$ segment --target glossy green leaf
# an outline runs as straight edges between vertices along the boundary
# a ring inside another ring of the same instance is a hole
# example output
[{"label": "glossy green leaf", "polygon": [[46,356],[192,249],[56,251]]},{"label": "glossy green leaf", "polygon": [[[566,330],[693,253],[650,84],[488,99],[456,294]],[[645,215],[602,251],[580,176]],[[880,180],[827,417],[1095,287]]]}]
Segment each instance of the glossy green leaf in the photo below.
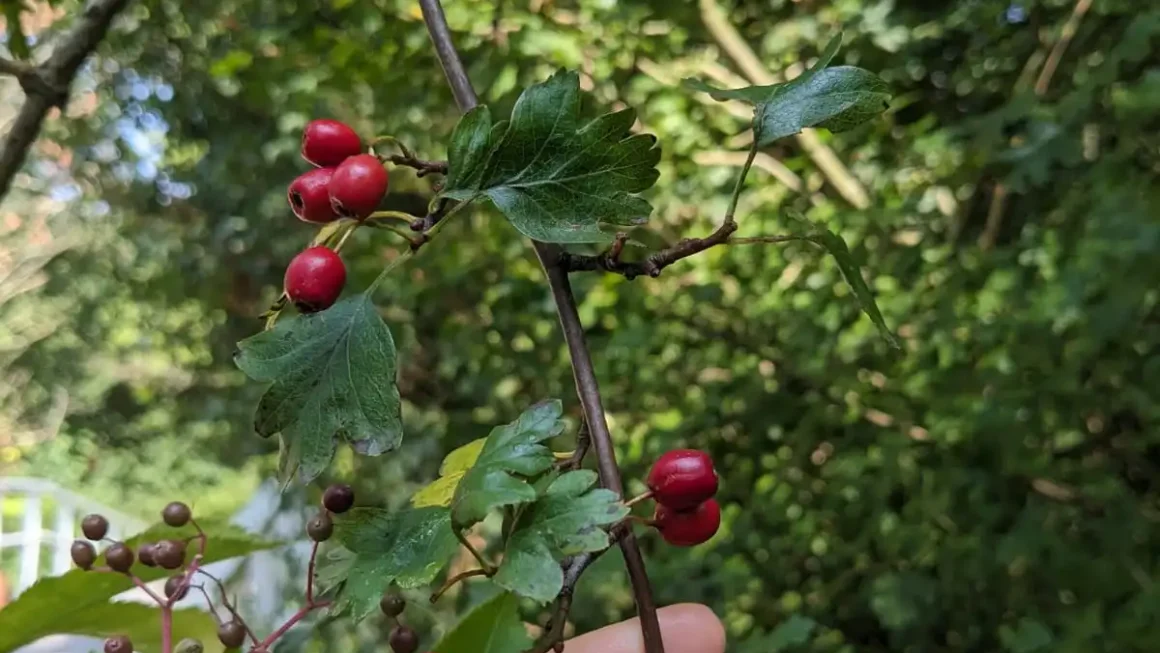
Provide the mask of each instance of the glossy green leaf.
[{"label": "glossy green leaf", "polygon": [[342,581],[333,611],[340,611],[349,608],[353,619],[360,620],[375,611],[383,594],[393,583],[406,589],[429,584],[456,553],[459,543],[451,529],[449,511],[439,506],[393,512],[375,508],[357,508],[335,518],[335,541],[347,550],[350,555],[337,554],[330,564],[343,566],[339,573],[324,572],[330,586]]},{"label": "glossy green leaf", "polygon": [[[115,635],[127,635],[132,641],[137,652],[161,652],[161,614],[159,606],[125,602],[103,602],[69,615],[67,619],[56,621],[51,631],[37,633],[34,637],[27,633],[28,629],[22,624],[15,623],[0,633],[0,653],[10,653],[47,634],[65,634],[103,638]],[[173,633],[175,638],[189,637],[216,643],[216,623],[208,613],[195,608],[173,610]],[[59,614],[60,599],[42,596],[38,598],[49,601],[36,607],[49,614]],[[6,621],[0,612],[0,623]],[[214,650],[222,650],[220,644]]]},{"label": "glossy green leaf", "polygon": [[575,72],[561,71],[542,83],[531,86],[520,95],[506,128],[490,130],[488,139],[484,139],[484,115],[466,115],[453,145],[456,161],[452,161],[444,196],[467,201],[482,194],[489,198],[522,234],[540,241],[562,243],[602,242],[609,239],[604,225],[635,225],[645,222],[653,209],[648,201],[634,194],[650,188],[657,180],[660,151],[652,135],[629,133],[636,117],[631,108],[607,114],[581,125],[579,77]]},{"label": "glossy green leaf", "polygon": [[519,615],[519,600],[513,593],[501,593],[476,607],[465,617],[430,650],[440,653],[519,653],[528,649],[533,643]]},{"label": "glossy green leaf", "polygon": [[564,557],[590,551],[599,551],[610,547],[610,537],[601,527],[613,524],[627,516],[629,510],[614,492],[604,489],[591,489],[597,479],[596,472],[581,470],[564,474],[551,483],[542,496],[525,510],[508,542],[504,558],[494,580],[497,584],[516,593],[540,602],[550,601],[558,595],[563,585],[563,573],[559,563]]},{"label": "glossy green leaf", "polygon": [[[492,118],[489,108],[485,105],[480,105],[463,116],[457,124],[452,133],[448,156],[448,172],[445,183],[446,189],[460,189],[464,194],[447,193],[463,199],[467,198],[477,190],[489,156],[494,148],[496,138],[503,135],[501,130],[497,135],[493,130]],[[506,122],[497,126],[502,130]]]},{"label": "glossy green leaf", "polygon": [[808,240],[817,244],[826,249],[834,258],[845,279],[853,291],[855,297],[863,311],[868,315],[881,334],[893,347],[901,349],[901,344],[886,323],[872,292],[862,276],[860,267],[854,258],[846,243],[838,234],[828,231],[807,236]]},{"label": "glossy green leaf", "polygon": [[457,528],[466,528],[482,520],[492,510],[500,507],[528,503],[537,500],[536,490],[524,479],[544,472],[551,468],[554,458],[550,450],[542,442],[563,432],[562,405],[558,399],[539,403],[526,410],[512,423],[495,428],[489,435],[476,462],[460,481],[455,491],[451,509],[452,520]]},{"label": "glossy green leaf", "polygon": [[345,440],[360,454],[374,456],[396,449],[402,438],[401,404],[396,382],[396,348],[391,334],[368,295],[360,294],[343,300],[325,311],[280,321],[273,329],[239,342],[235,364],[253,380],[273,383],[259,402],[254,425],[261,437],[281,434],[280,474],[285,483],[296,474],[305,482],[317,477],[330,464],[339,440]]}]

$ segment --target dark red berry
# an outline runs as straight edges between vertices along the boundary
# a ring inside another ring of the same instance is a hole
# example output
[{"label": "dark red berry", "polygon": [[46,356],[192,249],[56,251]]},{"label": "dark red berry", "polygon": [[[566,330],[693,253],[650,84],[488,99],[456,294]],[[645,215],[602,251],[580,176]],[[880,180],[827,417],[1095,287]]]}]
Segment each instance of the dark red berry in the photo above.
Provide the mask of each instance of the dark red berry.
[{"label": "dark red berry", "polygon": [[288,265],[284,278],[284,288],[291,301],[304,313],[316,312],[330,308],[340,296],[346,280],[346,271],[344,263],[337,253],[325,246],[316,246],[299,253]]},{"label": "dark red berry", "polygon": [[188,505],[180,502],[171,502],[163,509],[162,513],[163,521],[168,525],[172,527],[181,527],[186,525],[190,520],[192,516],[191,510]]},{"label": "dark red berry", "polygon": [[123,543],[118,542],[109,547],[105,553],[106,560],[109,567],[115,571],[122,572],[128,572],[132,565],[135,559],[135,555],[132,549]]},{"label": "dark red berry", "polygon": [[418,649],[419,639],[415,631],[407,626],[400,625],[393,628],[389,636],[389,644],[394,653],[413,653]]},{"label": "dark red berry", "polygon": [[670,451],[661,456],[653,465],[647,477],[647,484],[657,502],[671,509],[680,511],[693,508],[715,495],[718,489],[718,478],[711,459],[707,454],[701,451],[685,449]]},{"label": "dark red berry", "polygon": [[160,567],[170,570],[177,569],[185,563],[186,547],[185,541],[177,540],[165,540],[158,543],[153,546],[153,559]]},{"label": "dark red berry", "polygon": [[82,531],[86,538],[94,541],[103,539],[107,535],[109,528],[109,523],[104,516],[97,514],[90,514],[83,518],[81,525]]},{"label": "dark red berry", "polygon": [[222,644],[228,648],[239,648],[244,644],[247,634],[244,626],[239,621],[230,621],[220,625],[217,632],[218,639]]},{"label": "dark red berry", "polygon": [[389,185],[389,176],[383,165],[375,156],[368,154],[361,154],[347,159],[336,168],[329,185],[329,197],[335,211],[342,216],[362,219],[374,212],[383,198],[387,193]]},{"label": "dark red berry", "polygon": [[167,579],[164,587],[165,597],[172,598],[175,602],[181,600],[188,594],[188,585],[183,586],[185,583],[185,576],[182,574],[178,574]]},{"label": "dark red berry", "polygon": [[333,532],[333,521],[328,512],[320,512],[307,523],[306,530],[309,537],[316,542],[322,542],[328,540],[331,536]]},{"label": "dark red berry", "polygon": [[137,553],[138,559],[141,564],[148,567],[156,567],[157,564],[154,558],[154,551],[155,545],[151,543],[146,543],[139,546]]},{"label": "dark red berry", "polygon": [[394,618],[402,614],[406,607],[406,602],[404,598],[395,594],[388,594],[383,596],[380,602],[380,609],[386,616]]},{"label": "dark red berry", "polygon": [[351,127],[339,121],[328,119],[317,119],[309,123],[304,130],[303,134],[301,152],[303,158],[316,166],[336,166],[347,158],[361,153],[362,149],[361,139]]},{"label": "dark red berry", "polygon": [[334,172],[334,168],[318,168],[309,171],[296,178],[290,185],[288,189],[288,201],[296,217],[303,221],[313,223],[327,223],[339,218],[331,204],[329,194],[329,185]]},{"label": "dark red berry", "polygon": [[353,490],[350,486],[343,484],[335,484],[330,486],[325,490],[322,501],[324,507],[329,511],[336,514],[341,514],[346,512],[354,505],[354,495]]},{"label": "dark red berry", "polygon": [[133,653],[133,645],[130,639],[126,636],[122,635],[118,635],[105,640],[103,648],[104,653]]},{"label": "dark red berry", "polygon": [[97,556],[94,546],[89,542],[82,540],[77,540],[72,543],[70,550],[71,557],[74,563],[80,568],[84,570],[88,570],[92,568]]},{"label": "dark red berry", "polygon": [[714,499],[709,499],[692,510],[683,512],[675,511],[661,504],[657,505],[654,517],[657,528],[666,542],[675,546],[693,546],[706,542],[714,536],[719,528],[721,519],[719,503]]}]

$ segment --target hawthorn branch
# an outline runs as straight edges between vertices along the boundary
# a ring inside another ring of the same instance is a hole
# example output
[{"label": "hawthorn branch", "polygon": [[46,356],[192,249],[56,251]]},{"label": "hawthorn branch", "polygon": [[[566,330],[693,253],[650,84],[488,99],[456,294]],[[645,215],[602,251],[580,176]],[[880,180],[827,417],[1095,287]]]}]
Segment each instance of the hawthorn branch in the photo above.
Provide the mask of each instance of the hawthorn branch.
[{"label": "hawthorn branch", "polygon": [[557,647],[562,645],[564,633],[571,607],[576,585],[584,572],[606,549],[598,552],[581,554],[570,559],[564,570],[564,580],[563,587],[557,598],[555,609],[545,630],[537,640],[533,647],[529,649],[524,653],[546,653],[551,650],[561,650]]},{"label": "hawthorn branch", "polygon": [[0,147],[0,200],[6,195],[16,174],[23,164],[50,110],[64,105],[68,98],[69,88],[81,65],[104,38],[114,17],[128,4],[129,0],[91,0],[78,17],[71,31],[62,37],[47,60],[35,66],[7,60],[0,64],[0,73],[15,75],[27,96]]},{"label": "hawthorn branch", "polygon": [[[557,309],[571,359],[577,391],[592,438],[598,461],[598,468],[602,486],[623,495],[622,483],[595,373],[566,269],[560,265],[561,249],[557,246],[533,241],[533,247],[545,271]],[[478,105],[478,100],[454,44],[439,0],[420,0],[420,5],[427,28],[448,82],[460,110],[466,112]],[[629,532],[620,542],[640,618],[646,653],[665,653],[656,608],[641,552],[634,536]]]}]

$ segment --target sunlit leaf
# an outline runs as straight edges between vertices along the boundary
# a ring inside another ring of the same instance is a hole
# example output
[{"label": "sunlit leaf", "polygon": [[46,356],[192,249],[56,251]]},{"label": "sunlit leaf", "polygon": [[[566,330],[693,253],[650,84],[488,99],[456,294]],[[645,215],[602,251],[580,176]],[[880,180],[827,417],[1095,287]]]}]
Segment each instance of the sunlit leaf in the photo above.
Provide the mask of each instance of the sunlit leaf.
[{"label": "sunlit leaf", "polygon": [[466,616],[430,650],[440,653],[517,653],[527,650],[533,643],[519,615],[519,600],[513,593],[501,593],[476,607]]},{"label": "sunlit leaf", "polygon": [[480,438],[454,450],[444,458],[440,468],[440,478],[421,489],[412,496],[411,502],[414,507],[439,506],[450,506],[460,480],[471,466],[475,464],[486,442],[487,438]]}]

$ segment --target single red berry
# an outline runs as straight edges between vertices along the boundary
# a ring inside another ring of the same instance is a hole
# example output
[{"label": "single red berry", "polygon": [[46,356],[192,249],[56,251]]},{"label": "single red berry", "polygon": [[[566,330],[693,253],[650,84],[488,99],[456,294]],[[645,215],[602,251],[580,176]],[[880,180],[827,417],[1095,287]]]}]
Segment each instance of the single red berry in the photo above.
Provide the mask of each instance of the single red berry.
[{"label": "single red berry", "polygon": [[341,514],[350,510],[354,503],[354,495],[353,490],[349,485],[341,484],[335,484],[328,487],[325,491],[322,500],[323,506],[329,511],[336,514]]},{"label": "single red berry", "polygon": [[95,549],[91,543],[83,540],[77,540],[72,543],[70,550],[71,557],[74,563],[80,568],[84,570],[88,570],[92,568],[97,556]]},{"label": "single red berry", "polygon": [[361,154],[346,159],[335,170],[329,185],[329,197],[334,210],[341,216],[362,219],[374,212],[383,198],[387,193],[389,185],[389,176],[383,165],[375,156],[368,154]]},{"label": "single red berry", "polygon": [[121,542],[117,542],[108,548],[105,553],[106,561],[109,567],[115,571],[125,573],[129,571],[135,559],[135,555],[132,549]]},{"label": "single red berry", "polygon": [[103,648],[104,653],[133,653],[133,645],[130,639],[126,636],[122,635],[118,635],[105,640]]},{"label": "single red berry", "polygon": [[97,514],[90,514],[83,518],[81,528],[86,538],[94,541],[103,539],[108,534],[109,524],[104,516]]},{"label": "single red berry", "polygon": [[336,252],[324,246],[316,246],[308,249],[295,256],[288,266],[284,278],[284,288],[291,301],[304,313],[321,311],[333,305],[340,295],[346,280],[346,269],[342,260]]},{"label": "single red berry", "polygon": [[139,546],[137,554],[139,562],[143,565],[149,567],[156,567],[157,563],[154,558],[154,553],[155,545],[151,543],[146,543]]},{"label": "single red berry", "polygon": [[244,644],[247,634],[244,626],[239,621],[229,621],[219,626],[217,633],[219,641],[228,648],[239,648]]},{"label": "single red berry", "polygon": [[328,540],[333,533],[334,523],[328,512],[320,512],[307,523],[306,530],[309,537],[316,542],[322,542]]},{"label": "single red berry", "polygon": [[165,569],[172,570],[180,567],[185,563],[186,549],[186,543],[180,540],[165,540],[157,543],[153,547],[152,556],[157,565]]},{"label": "single red berry", "polygon": [[162,513],[163,521],[168,525],[172,527],[181,527],[186,525],[192,517],[191,509],[185,504],[181,502],[171,502],[163,509]]},{"label": "single red berry", "polygon": [[693,508],[715,495],[718,489],[718,478],[713,466],[713,462],[707,454],[701,451],[684,449],[669,451],[663,455],[654,463],[647,477],[647,484],[657,502],[671,509],[680,511]]},{"label": "single red berry", "polygon": [[328,119],[317,119],[309,123],[304,130],[301,151],[302,157],[308,162],[321,167],[337,165],[349,157],[362,153],[362,145],[360,137],[351,127],[339,121]]},{"label": "single red berry", "polygon": [[182,586],[186,583],[184,574],[178,574],[167,579],[164,588],[164,593],[167,598],[171,598],[176,602],[182,600],[187,594],[189,589],[188,585]]},{"label": "single red berry", "polygon": [[303,221],[313,223],[327,223],[340,218],[331,205],[328,188],[334,172],[334,168],[319,168],[308,171],[296,178],[290,185],[288,189],[288,201],[296,217]]},{"label": "single red berry", "polygon": [[692,510],[680,512],[673,510],[662,504],[658,504],[654,516],[655,524],[665,541],[675,546],[693,546],[706,542],[714,536],[719,528],[721,519],[719,503],[714,499],[709,499]]}]

